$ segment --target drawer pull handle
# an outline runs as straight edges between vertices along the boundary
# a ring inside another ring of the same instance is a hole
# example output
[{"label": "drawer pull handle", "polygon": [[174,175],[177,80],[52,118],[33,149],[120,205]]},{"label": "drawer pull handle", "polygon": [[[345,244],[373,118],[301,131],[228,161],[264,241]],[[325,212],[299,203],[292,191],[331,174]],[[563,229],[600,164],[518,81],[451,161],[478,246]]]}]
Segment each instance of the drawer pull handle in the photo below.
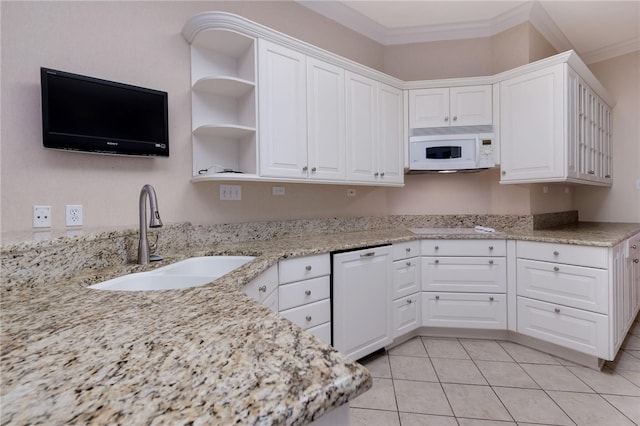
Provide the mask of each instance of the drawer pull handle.
[{"label": "drawer pull handle", "polygon": [[412,264],[409,260],[407,263],[406,261],[406,266],[412,266]]},{"label": "drawer pull handle", "polygon": [[361,254],[360,255],[361,258],[371,257],[375,256],[375,252],[373,251],[371,252],[369,252]]},{"label": "drawer pull handle", "polygon": [[407,304],[411,304],[413,301],[410,299],[408,299],[407,302]]},{"label": "drawer pull handle", "polygon": [[560,271],[559,270],[559,267],[556,266],[552,269],[556,272]]},{"label": "drawer pull handle", "polygon": [[263,285],[258,288],[259,292],[265,293],[267,289],[267,286],[265,285]]},{"label": "drawer pull handle", "polygon": [[493,260],[489,260],[489,264],[491,265],[495,262]]},{"label": "drawer pull handle", "polygon": [[310,271],[312,270],[312,266],[310,265],[308,265],[305,267],[306,271]]},{"label": "drawer pull handle", "polygon": [[640,259],[639,258],[635,258],[634,260],[633,258],[633,262],[637,264],[638,263],[640,263]]},{"label": "drawer pull handle", "polygon": [[554,311],[556,313],[560,313],[560,309],[559,308],[555,308]]},{"label": "drawer pull handle", "polygon": [[411,248],[407,248],[405,249],[408,254],[411,250]]},{"label": "drawer pull handle", "polygon": [[490,296],[489,299],[489,301],[494,301],[494,297],[492,296]]},{"label": "drawer pull handle", "polygon": [[493,246],[489,246],[489,250],[491,251],[495,249],[494,248]]},{"label": "drawer pull handle", "polygon": [[310,296],[311,294],[311,290],[306,290],[305,293],[306,296]]},{"label": "drawer pull handle", "polygon": [[435,298],[435,300],[439,300],[440,296],[438,295],[436,295]]},{"label": "drawer pull handle", "polygon": [[310,321],[312,320],[312,316],[308,315],[305,317],[306,321]]},{"label": "drawer pull handle", "polygon": [[434,248],[435,250],[439,250],[439,246],[435,245],[437,246],[434,246]]},{"label": "drawer pull handle", "polygon": [[553,254],[554,256],[558,256],[559,254],[559,252],[558,251],[554,251]]},{"label": "drawer pull handle", "polygon": [[433,262],[436,264],[440,263],[439,262],[439,260],[437,259]]}]

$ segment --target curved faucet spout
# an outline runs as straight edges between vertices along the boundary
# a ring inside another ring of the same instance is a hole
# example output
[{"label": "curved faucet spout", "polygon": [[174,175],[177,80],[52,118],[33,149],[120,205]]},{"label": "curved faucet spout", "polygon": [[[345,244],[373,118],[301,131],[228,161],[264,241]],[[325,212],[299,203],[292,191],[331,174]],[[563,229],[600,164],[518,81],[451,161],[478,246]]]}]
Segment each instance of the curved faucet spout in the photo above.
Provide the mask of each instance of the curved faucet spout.
[{"label": "curved faucet spout", "polygon": [[141,189],[139,201],[139,237],[140,235],[138,250],[138,264],[147,264],[150,260],[150,253],[149,244],[147,239],[146,216],[146,199],[148,196],[151,216],[149,227],[154,228],[161,227],[163,226],[158,209],[157,197],[154,189],[150,184],[145,184]]}]

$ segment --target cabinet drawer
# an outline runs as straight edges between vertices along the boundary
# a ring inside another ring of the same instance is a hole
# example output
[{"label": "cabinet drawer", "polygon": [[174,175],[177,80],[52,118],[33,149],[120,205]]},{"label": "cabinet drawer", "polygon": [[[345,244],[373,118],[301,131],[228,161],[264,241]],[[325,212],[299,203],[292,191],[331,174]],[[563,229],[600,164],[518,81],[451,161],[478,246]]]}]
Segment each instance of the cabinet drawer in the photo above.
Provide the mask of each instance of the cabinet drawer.
[{"label": "cabinet drawer", "polygon": [[279,283],[281,284],[298,281],[330,274],[330,258],[329,254],[319,254],[321,255],[316,255],[290,259],[279,261]]},{"label": "cabinet drawer", "polygon": [[326,322],[330,321],[331,312],[330,309],[330,299],[326,299],[321,301],[305,305],[280,312],[280,315],[304,329],[310,328]]},{"label": "cabinet drawer", "polygon": [[521,241],[517,241],[516,249],[517,257],[520,258],[584,266],[604,269],[608,267],[608,249],[604,247],[597,247],[562,244]]},{"label": "cabinet drawer", "polygon": [[243,291],[249,297],[262,303],[272,292],[274,292],[278,285],[278,268],[275,264],[244,286]]},{"label": "cabinet drawer", "polygon": [[265,306],[272,310],[273,312],[278,313],[279,309],[278,298],[278,292],[274,290],[271,294],[266,297],[262,303]]},{"label": "cabinet drawer", "polygon": [[517,291],[518,295],[576,308],[583,309],[604,314],[608,314],[608,274],[607,270],[570,265],[535,261],[523,259],[517,259]]},{"label": "cabinet drawer", "polygon": [[419,292],[414,294],[398,299],[393,302],[393,325],[394,323],[393,337],[396,338],[416,329],[421,325],[421,296]]},{"label": "cabinet drawer", "polygon": [[540,301],[518,296],[517,305],[517,332],[578,351],[605,359],[609,359],[608,340],[608,316]]},{"label": "cabinet drawer", "polygon": [[282,285],[278,288],[279,296],[279,305],[281,310],[285,310],[324,299],[330,298],[330,277],[326,275],[325,276],[288,284]]},{"label": "cabinet drawer", "polygon": [[421,291],[421,285],[420,274],[421,270],[420,266],[421,260],[420,258],[410,258],[393,262],[393,299],[409,295]]},{"label": "cabinet drawer", "polygon": [[422,292],[422,326],[486,329],[507,329],[506,304],[506,294],[446,293]]},{"label": "cabinet drawer", "polygon": [[421,240],[421,254],[424,256],[506,256],[506,240]]},{"label": "cabinet drawer", "polygon": [[319,339],[323,342],[331,345],[331,322],[329,322],[307,329],[307,332],[313,335]]},{"label": "cabinet drawer", "polygon": [[475,292],[502,293],[506,292],[506,261],[504,257],[492,258],[482,257],[478,258],[464,257],[423,257],[421,261],[422,267],[422,291],[462,292]]},{"label": "cabinet drawer", "polygon": [[393,253],[393,260],[398,260],[418,256],[420,255],[420,241],[416,240],[417,241],[413,241],[401,243],[395,243],[392,245]]}]

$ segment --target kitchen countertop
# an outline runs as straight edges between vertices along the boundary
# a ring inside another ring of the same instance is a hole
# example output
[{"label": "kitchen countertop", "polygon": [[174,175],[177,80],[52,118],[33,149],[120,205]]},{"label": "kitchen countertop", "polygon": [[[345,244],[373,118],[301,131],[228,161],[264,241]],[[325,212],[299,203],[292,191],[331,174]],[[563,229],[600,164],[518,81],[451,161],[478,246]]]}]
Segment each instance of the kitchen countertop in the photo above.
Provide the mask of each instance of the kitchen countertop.
[{"label": "kitchen countertop", "polygon": [[256,259],[206,286],[191,289],[151,292],[104,292],[84,288],[90,284],[137,270],[140,266],[128,265],[97,271],[88,271],[71,279],[31,286],[3,288],[0,302],[2,331],[2,424],[46,423],[50,424],[87,423],[169,424],[190,422],[210,424],[305,424],[354,398],[371,387],[371,378],[366,369],[268,309],[249,299],[241,292],[242,286],[280,259],[380,244],[427,238],[501,238],[610,247],[640,231],[640,224],[579,223],[546,230],[510,231],[503,234],[448,234],[415,235],[405,228],[309,235],[265,240],[221,243],[211,247],[201,247],[150,266],[154,268],[188,257],[202,255],[255,255]]}]

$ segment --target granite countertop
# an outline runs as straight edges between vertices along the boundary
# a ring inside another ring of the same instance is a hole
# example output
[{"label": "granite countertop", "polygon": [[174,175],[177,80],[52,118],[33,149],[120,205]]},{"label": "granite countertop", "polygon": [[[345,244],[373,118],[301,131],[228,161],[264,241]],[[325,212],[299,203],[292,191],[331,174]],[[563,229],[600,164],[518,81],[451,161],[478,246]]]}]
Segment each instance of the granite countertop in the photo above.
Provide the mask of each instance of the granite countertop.
[{"label": "granite countertop", "polygon": [[427,238],[499,238],[603,246],[609,247],[640,231],[639,224],[598,224],[580,223],[553,229],[486,234],[451,234],[415,235],[405,228],[324,234],[220,244],[191,250],[148,267],[155,268],[188,257],[203,255],[254,255],[256,259],[206,286],[191,289],[150,292],[105,292],[87,289],[86,285],[141,269],[134,265],[87,272],[72,279],[4,290],[0,301],[2,330],[2,424],[45,423],[49,424],[88,423],[168,424],[193,422],[207,424],[305,424],[354,398],[371,387],[371,377],[366,369],[273,312],[246,297],[241,290],[244,285],[280,259],[380,244]]}]

